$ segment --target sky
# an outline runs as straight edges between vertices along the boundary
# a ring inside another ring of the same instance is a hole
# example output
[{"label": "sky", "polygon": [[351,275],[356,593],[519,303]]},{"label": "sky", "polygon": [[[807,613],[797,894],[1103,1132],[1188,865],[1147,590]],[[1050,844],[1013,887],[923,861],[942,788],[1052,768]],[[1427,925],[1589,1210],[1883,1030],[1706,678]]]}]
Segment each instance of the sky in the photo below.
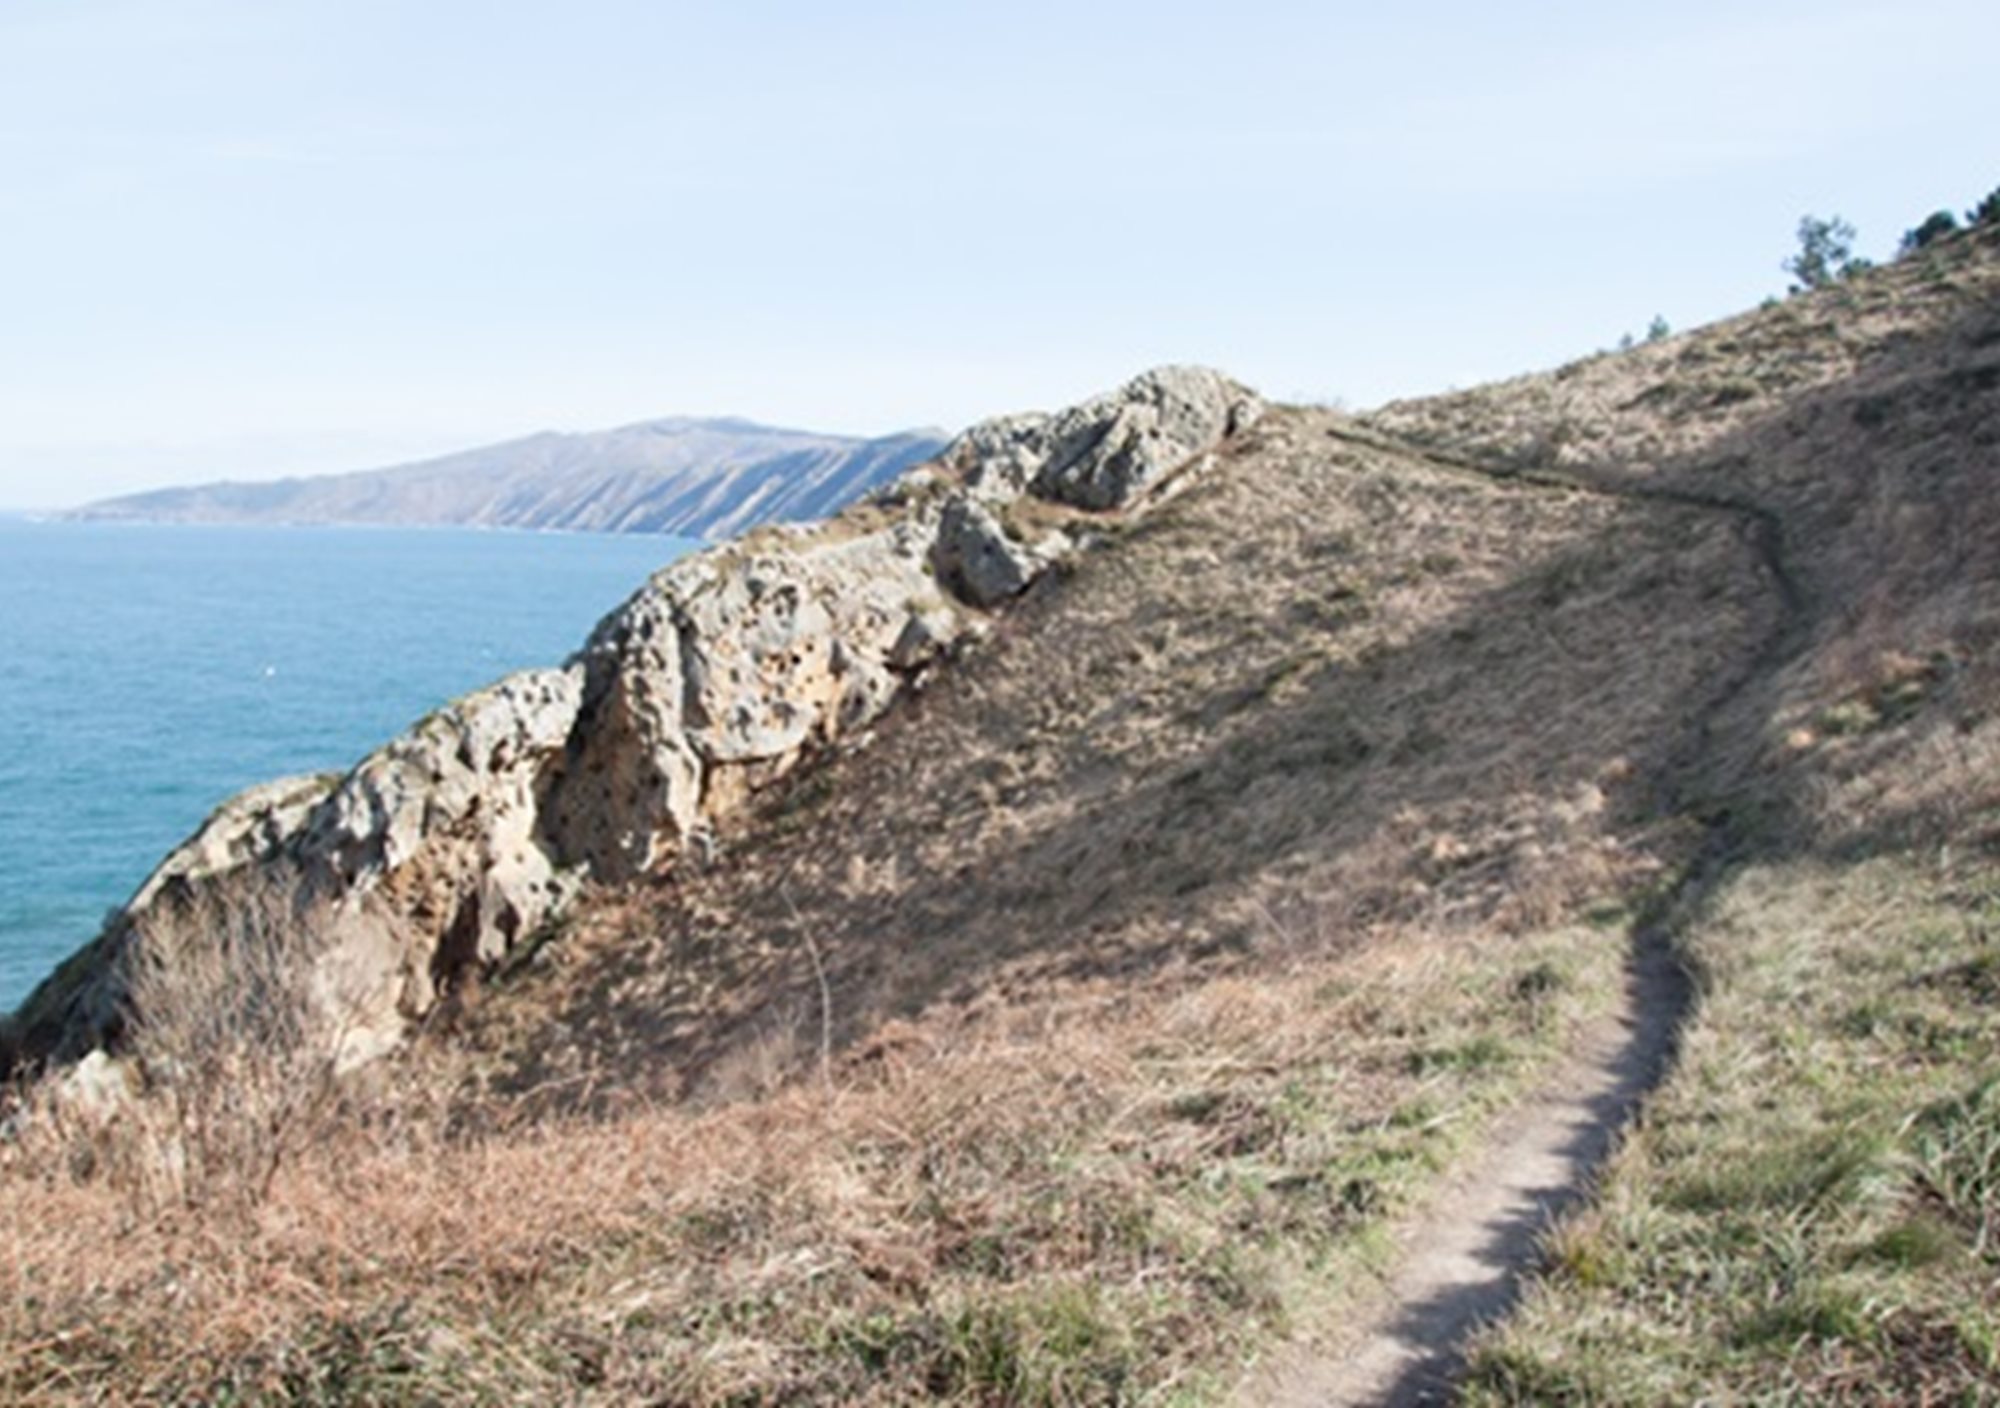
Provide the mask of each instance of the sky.
[{"label": "sky", "polygon": [[51,508],[158,484],[365,468],[549,429],[581,430],[686,412],[866,434],[1070,403],[1162,361],[1217,364],[1274,397],[1364,406],[1560,363],[1664,318],[1682,328],[1777,294],[1801,214],[1843,214],[1876,258],[1933,208],[1963,209],[2000,183],[2000,7],[1987,0],[1660,5],[1023,0],[1001,4],[628,0],[0,0],[0,507]]}]

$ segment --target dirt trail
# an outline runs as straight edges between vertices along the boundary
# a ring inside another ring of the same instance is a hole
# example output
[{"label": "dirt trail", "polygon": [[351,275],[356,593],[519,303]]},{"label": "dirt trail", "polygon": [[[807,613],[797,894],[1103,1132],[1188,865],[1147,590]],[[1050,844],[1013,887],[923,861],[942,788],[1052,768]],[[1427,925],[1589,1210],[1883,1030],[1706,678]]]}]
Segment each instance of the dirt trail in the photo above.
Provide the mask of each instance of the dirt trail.
[{"label": "dirt trail", "polygon": [[1362,1313],[1362,1323],[1348,1335],[1279,1361],[1254,1378],[1241,1397],[1245,1403],[1284,1405],[1377,1405],[1405,1408],[1448,1401],[1471,1333],[1509,1310],[1519,1291],[1522,1273],[1536,1264],[1539,1238],[1554,1217],[1586,1196],[1591,1176],[1645,1095],[1665,1072],[1692,991],[1662,923],[1639,929],[1619,1010],[1592,1025],[1536,1093],[1503,1117],[1483,1148],[1408,1222],[1397,1246],[1396,1268]]},{"label": "dirt trail", "polygon": [[[1625,987],[1616,1010],[1590,1026],[1538,1088],[1500,1118],[1483,1145],[1400,1227],[1392,1272],[1357,1309],[1351,1328],[1315,1343],[1294,1345],[1252,1374],[1236,1396],[1242,1404],[1302,1408],[1410,1408],[1450,1402],[1473,1334],[1509,1312],[1541,1258],[1540,1239],[1558,1216],[1591,1195],[1594,1176],[1647,1093],[1665,1076],[1693,996],[1692,984],[1674,952],[1674,918],[1697,906],[1725,872],[1735,839],[1721,822],[1666,904],[1632,929]],[[1488,479],[1552,491],[1580,492],[1724,514],[1738,522],[1766,574],[1778,612],[1768,638],[1689,721],[1689,748],[1702,749],[1716,720],[1748,690],[1794,654],[1805,632],[1807,602],[1786,555],[1783,525],[1771,510],[1753,502],[1646,485],[1605,485],[1563,474],[1502,468],[1356,429],[1337,436]],[[1678,767],[1669,767],[1666,782],[1675,789]]]}]

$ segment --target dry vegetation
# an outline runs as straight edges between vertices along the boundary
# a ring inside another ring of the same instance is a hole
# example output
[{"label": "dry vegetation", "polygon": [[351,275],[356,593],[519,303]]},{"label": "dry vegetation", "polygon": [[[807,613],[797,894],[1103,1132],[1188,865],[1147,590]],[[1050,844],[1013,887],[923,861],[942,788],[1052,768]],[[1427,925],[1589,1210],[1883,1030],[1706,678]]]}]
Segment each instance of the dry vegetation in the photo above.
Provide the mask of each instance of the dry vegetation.
[{"label": "dry vegetation", "polygon": [[[1692,496],[1744,506],[1773,523],[1797,599],[1795,632],[1717,726],[1700,782],[1711,791],[1754,790],[1772,828],[1798,846],[1910,839],[1960,805],[1952,795],[1989,777],[1996,746],[1982,703],[2000,691],[2000,498],[1992,490],[2000,442],[2000,229],[1950,239],[1852,283],[1620,356],[1587,360],[1548,375],[1436,400],[1388,407],[1368,420],[1373,429],[1498,465],[1538,468],[1623,492]],[[1674,391],[1726,372],[1752,389],[1722,412],[1690,404]]]},{"label": "dry vegetation", "polygon": [[749,1399],[1090,1401],[1214,1388],[1213,1375],[1286,1321],[1321,1271],[1367,1256],[1369,1234],[1602,999],[1616,952],[1588,927],[1499,943],[1475,966],[1438,943],[1289,966],[1257,979],[1224,979],[1153,1001],[1097,1000],[941,1033],[893,1033],[842,1058],[831,1079],[705,1113],[664,1110],[597,1122],[557,1117],[464,1139],[412,1104],[347,1124],[334,1143],[289,1160],[256,1202],[140,1205],[89,1177],[55,1177],[49,1151],[16,1148],[5,1212],[8,1402],[95,1396],[287,1401],[725,1402]]},{"label": "dry vegetation", "polygon": [[[1218,1396],[1264,1345],[1329,1313],[1384,1252],[1384,1226],[1614,995],[1632,915],[1720,839],[1731,861],[1684,936],[1705,986],[1685,1065],[1522,1323],[1487,1346],[1472,1392],[1488,1401],[1677,1402],[1725,1379],[1747,1397],[1839,1395],[1882,1364],[1970,1394],[1992,1373],[1991,870],[1999,762],[2000,497],[1993,495],[2000,263],[1986,237],[1960,237],[1866,280],[1623,356],[1367,418],[1280,411],[1198,485],[1045,582],[863,748],[803,770],[696,866],[594,901],[535,961],[489,985],[404,1059],[279,1119],[234,1065],[198,1110],[162,1085],[113,1127],[30,1118],[0,1152],[0,1397],[12,1402],[1198,1402]],[[201,1179],[148,1183],[130,1161],[189,1148],[216,1151]],[[236,951],[283,934],[252,914]]]},{"label": "dry vegetation", "polygon": [[1502,934],[1551,924],[1576,907],[1652,883],[1678,857],[1682,834],[1650,827],[1650,785],[1687,712],[1773,624],[1752,555],[1728,525],[1694,512],[1641,510],[1586,493],[1520,491],[1340,439],[1338,418],[1286,411],[1207,480],[1016,605],[991,643],[880,728],[870,747],[806,772],[719,847],[714,863],[605,903],[470,1026],[496,1092],[662,1099],[734,1098],[813,1062],[822,959],[840,1045],[864,1038],[881,1020],[1065,1001],[1078,990],[1134,996],[1284,956],[1293,933],[1314,950],[1410,929]]},{"label": "dry vegetation", "polygon": [[[1875,276],[1643,352],[1437,403],[1388,408],[1373,425],[1442,448],[1647,492],[1694,493],[1747,506],[1775,524],[1794,589],[1796,618],[1762,673],[1719,715],[1690,792],[1730,841],[1733,865],[1680,938],[1703,989],[1678,1068],[1612,1170],[1602,1203],[1555,1237],[1552,1269],[1522,1315],[1481,1347],[1467,1397],[1475,1403],[1983,1403],[2000,1401],[2000,1126],[1991,1092],[2000,1072],[1991,970],[2000,864],[2000,502],[2000,242],[1991,230],[1934,247]],[[1711,380],[1744,388],[1720,407]]]}]

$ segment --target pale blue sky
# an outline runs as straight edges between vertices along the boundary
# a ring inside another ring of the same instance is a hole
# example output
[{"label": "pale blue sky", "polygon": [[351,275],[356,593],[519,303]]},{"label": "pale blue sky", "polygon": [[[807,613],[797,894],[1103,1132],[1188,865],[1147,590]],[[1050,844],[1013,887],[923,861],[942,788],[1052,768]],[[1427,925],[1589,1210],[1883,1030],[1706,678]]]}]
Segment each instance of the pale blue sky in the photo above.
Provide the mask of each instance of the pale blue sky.
[{"label": "pale blue sky", "polygon": [[53,506],[152,483],[362,467],[551,427],[583,430],[668,413],[725,413],[868,433],[1066,402],[1163,360],[1213,362],[1277,396],[1370,403],[1563,361],[1663,314],[1678,327],[1733,311],[1783,288],[1778,267],[1802,212],[1845,213],[1876,256],[1933,207],[1962,208],[2000,182],[2000,8],[1990,0],[1646,5],[1183,3],[838,4],[305,0],[0,0],[0,505]]}]

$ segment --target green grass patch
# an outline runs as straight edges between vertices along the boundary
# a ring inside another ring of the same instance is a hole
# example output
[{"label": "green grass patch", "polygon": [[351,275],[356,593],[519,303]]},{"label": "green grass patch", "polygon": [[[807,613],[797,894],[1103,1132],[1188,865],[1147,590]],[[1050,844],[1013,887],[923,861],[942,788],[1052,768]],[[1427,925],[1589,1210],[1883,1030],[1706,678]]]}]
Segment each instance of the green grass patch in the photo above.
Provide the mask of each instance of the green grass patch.
[{"label": "green grass patch", "polygon": [[1470,1404],[1861,1403],[1988,1403],[2000,1393],[2000,1218],[2000,1011],[1980,998],[2000,888],[2000,867],[1960,860],[1953,871],[1903,855],[1837,868],[1801,862],[1742,871],[1681,939],[1709,985],[1685,1040],[1683,1060],[1610,1170],[1599,1206],[1575,1217],[1550,1238],[1550,1265],[1516,1317],[1477,1346],[1464,1396]]}]

